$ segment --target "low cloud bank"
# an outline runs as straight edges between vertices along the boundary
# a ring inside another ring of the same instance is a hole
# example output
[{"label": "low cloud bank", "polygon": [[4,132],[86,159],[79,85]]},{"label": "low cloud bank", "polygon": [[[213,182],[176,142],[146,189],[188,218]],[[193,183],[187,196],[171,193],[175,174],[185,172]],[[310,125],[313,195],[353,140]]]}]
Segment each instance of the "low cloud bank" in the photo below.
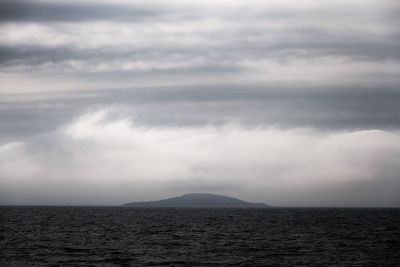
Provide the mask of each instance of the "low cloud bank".
[{"label": "low cloud bank", "polygon": [[375,130],[329,132],[306,128],[286,129],[259,127],[249,128],[233,123],[222,126],[205,125],[200,127],[152,127],[135,123],[131,116],[120,110],[109,109],[88,112],[50,133],[32,138],[25,142],[8,143],[0,147],[0,204],[87,204],[110,205],[139,200],[151,200],[189,192],[208,192],[226,194],[252,201],[262,201],[276,205],[304,206],[400,206],[399,192],[400,186],[400,132]]}]

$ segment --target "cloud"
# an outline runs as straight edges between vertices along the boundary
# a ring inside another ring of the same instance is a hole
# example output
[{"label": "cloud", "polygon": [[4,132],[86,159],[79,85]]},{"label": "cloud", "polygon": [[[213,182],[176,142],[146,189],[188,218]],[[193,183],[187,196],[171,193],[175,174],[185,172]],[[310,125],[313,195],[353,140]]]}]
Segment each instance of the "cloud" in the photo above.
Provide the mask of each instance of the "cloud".
[{"label": "cloud", "polygon": [[[4,92],[48,91],[54,90],[53,77],[57,77],[60,84],[65,84],[63,90],[76,90],[77,84],[88,83],[93,89],[98,87],[96,81],[100,79],[126,86],[134,84],[149,85],[156,83],[174,85],[207,83],[220,84],[228,80],[232,83],[284,84],[323,85],[344,85],[348,87],[380,83],[381,87],[399,83],[400,62],[399,33],[399,18],[390,14],[400,6],[393,1],[346,2],[337,0],[328,2],[300,1],[295,4],[291,1],[220,1],[216,3],[209,1],[89,1],[83,4],[79,1],[1,1],[2,19],[0,23],[0,70],[5,73],[19,75],[25,78],[37,77],[42,84],[37,90],[15,78],[14,86],[5,88]],[[81,76],[91,76],[91,82]]]},{"label": "cloud", "polygon": [[[234,121],[244,126],[253,127],[259,125],[277,125],[282,128],[310,127],[326,131],[382,129],[387,130],[400,128],[400,92],[396,86],[383,88],[375,84],[364,86],[353,86],[350,91],[347,87],[295,86],[280,86],[219,84],[212,86],[197,85],[191,86],[163,86],[155,87],[138,86],[130,88],[94,90],[85,90],[69,92],[17,94],[6,94],[0,98],[0,143],[28,138],[48,132],[59,125],[67,123],[71,118],[86,112],[88,107],[104,108],[110,105],[130,107],[137,118],[137,123],[147,125],[163,127],[180,126],[197,126],[206,124],[221,125]],[[54,83],[53,90],[62,84]],[[10,83],[16,78],[9,75]],[[40,87],[41,83],[34,85]],[[26,83],[33,86],[32,82]]]},{"label": "cloud", "polygon": [[[355,1],[275,0],[268,1],[246,0],[229,1],[195,0],[191,1],[175,0],[167,1],[85,0],[0,1],[0,180],[0,198],[3,203],[100,203],[109,204],[172,195],[190,191],[208,191],[232,194],[251,200],[287,205],[398,205],[398,130],[400,126],[400,52],[399,2],[389,0]],[[121,116],[116,110],[102,111],[107,106],[125,106]],[[83,114],[93,105],[100,110]],[[135,114],[134,122],[127,114]]]},{"label": "cloud", "polygon": [[[246,127],[233,123],[220,126],[205,125],[201,126],[155,127],[137,124],[125,111],[111,109],[87,112],[57,130],[25,141],[5,144],[0,147],[0,173],[1,203],[6,204],[117,204],[128,201],[160,198],[182,193],[200,191],[228,194],[251,200],[268,202],[277,205],[347,205],[395,206],[400,204],[398,193],[400,182],[400,132],[376,130],[327,132],[304,128],[283,129],[271,127]],[[371,193],[365,195],[366,190]]]},{"label": "cloud", "polygon": [[8,1],[0,1],[0,21],[17,21],[40,22],[68,22],[85,21],[106,19],[135,20],[156,16],[157,14],[154,9],[152,10],[143,6],[122,4],[118,5],[99,1],[95,6],[93,2],[85,3],[81,1],[28,1],[24,0]]}]

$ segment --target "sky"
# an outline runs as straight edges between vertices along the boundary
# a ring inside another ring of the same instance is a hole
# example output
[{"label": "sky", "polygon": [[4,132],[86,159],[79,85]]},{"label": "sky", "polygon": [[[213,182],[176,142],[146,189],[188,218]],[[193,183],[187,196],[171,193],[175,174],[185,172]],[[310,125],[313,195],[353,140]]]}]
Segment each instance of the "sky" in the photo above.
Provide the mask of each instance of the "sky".
[{"label": "sky", "polygon": [[144,1],[112,0],[0,0],[0,205],[117,205],[134,201],[154,200],[194,192],[216,193],[279,206],[339,206],[400,207],[400,87],[400,2],[395,0],[336,0],[328,1],[306,0],[272,0],[268,1],[242,0]]}]

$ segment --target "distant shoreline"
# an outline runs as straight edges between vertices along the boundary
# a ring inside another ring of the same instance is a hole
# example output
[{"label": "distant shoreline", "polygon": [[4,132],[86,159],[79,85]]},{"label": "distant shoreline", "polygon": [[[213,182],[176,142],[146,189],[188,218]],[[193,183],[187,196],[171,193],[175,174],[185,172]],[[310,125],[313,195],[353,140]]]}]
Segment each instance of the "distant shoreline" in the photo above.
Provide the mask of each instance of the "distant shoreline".
[{"label": "distant shoreline", "polygon": [[133,209],[400,209],[400,207],[383,206],[381,207],[359,206],[350,207],[342,206],[274,206],[263,208],[264,207],[256,208],[252,208],[240,207],[236,208],[224,207],[209,208],[205,207],[133,207],[121,205],[0,205],[0,208],[14,207],[17,208],[27,208],[31,207],[34,208],[110,208]]}]

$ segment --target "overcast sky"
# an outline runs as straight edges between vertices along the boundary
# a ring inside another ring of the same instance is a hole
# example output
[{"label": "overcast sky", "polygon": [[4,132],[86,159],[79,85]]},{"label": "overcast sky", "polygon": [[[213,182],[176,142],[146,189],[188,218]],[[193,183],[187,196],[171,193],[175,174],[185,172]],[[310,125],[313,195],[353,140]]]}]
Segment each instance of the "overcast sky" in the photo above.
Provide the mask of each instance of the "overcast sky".
[{"label": "overcast sky", "polygon": [[132,201],[151,200],[193,192],[210,192],[280,206],[400,206],[400,60],[400,2],[395,0],[342,0],[200,1],[56,0],[0,0],[0,204],[114,205]]}]

